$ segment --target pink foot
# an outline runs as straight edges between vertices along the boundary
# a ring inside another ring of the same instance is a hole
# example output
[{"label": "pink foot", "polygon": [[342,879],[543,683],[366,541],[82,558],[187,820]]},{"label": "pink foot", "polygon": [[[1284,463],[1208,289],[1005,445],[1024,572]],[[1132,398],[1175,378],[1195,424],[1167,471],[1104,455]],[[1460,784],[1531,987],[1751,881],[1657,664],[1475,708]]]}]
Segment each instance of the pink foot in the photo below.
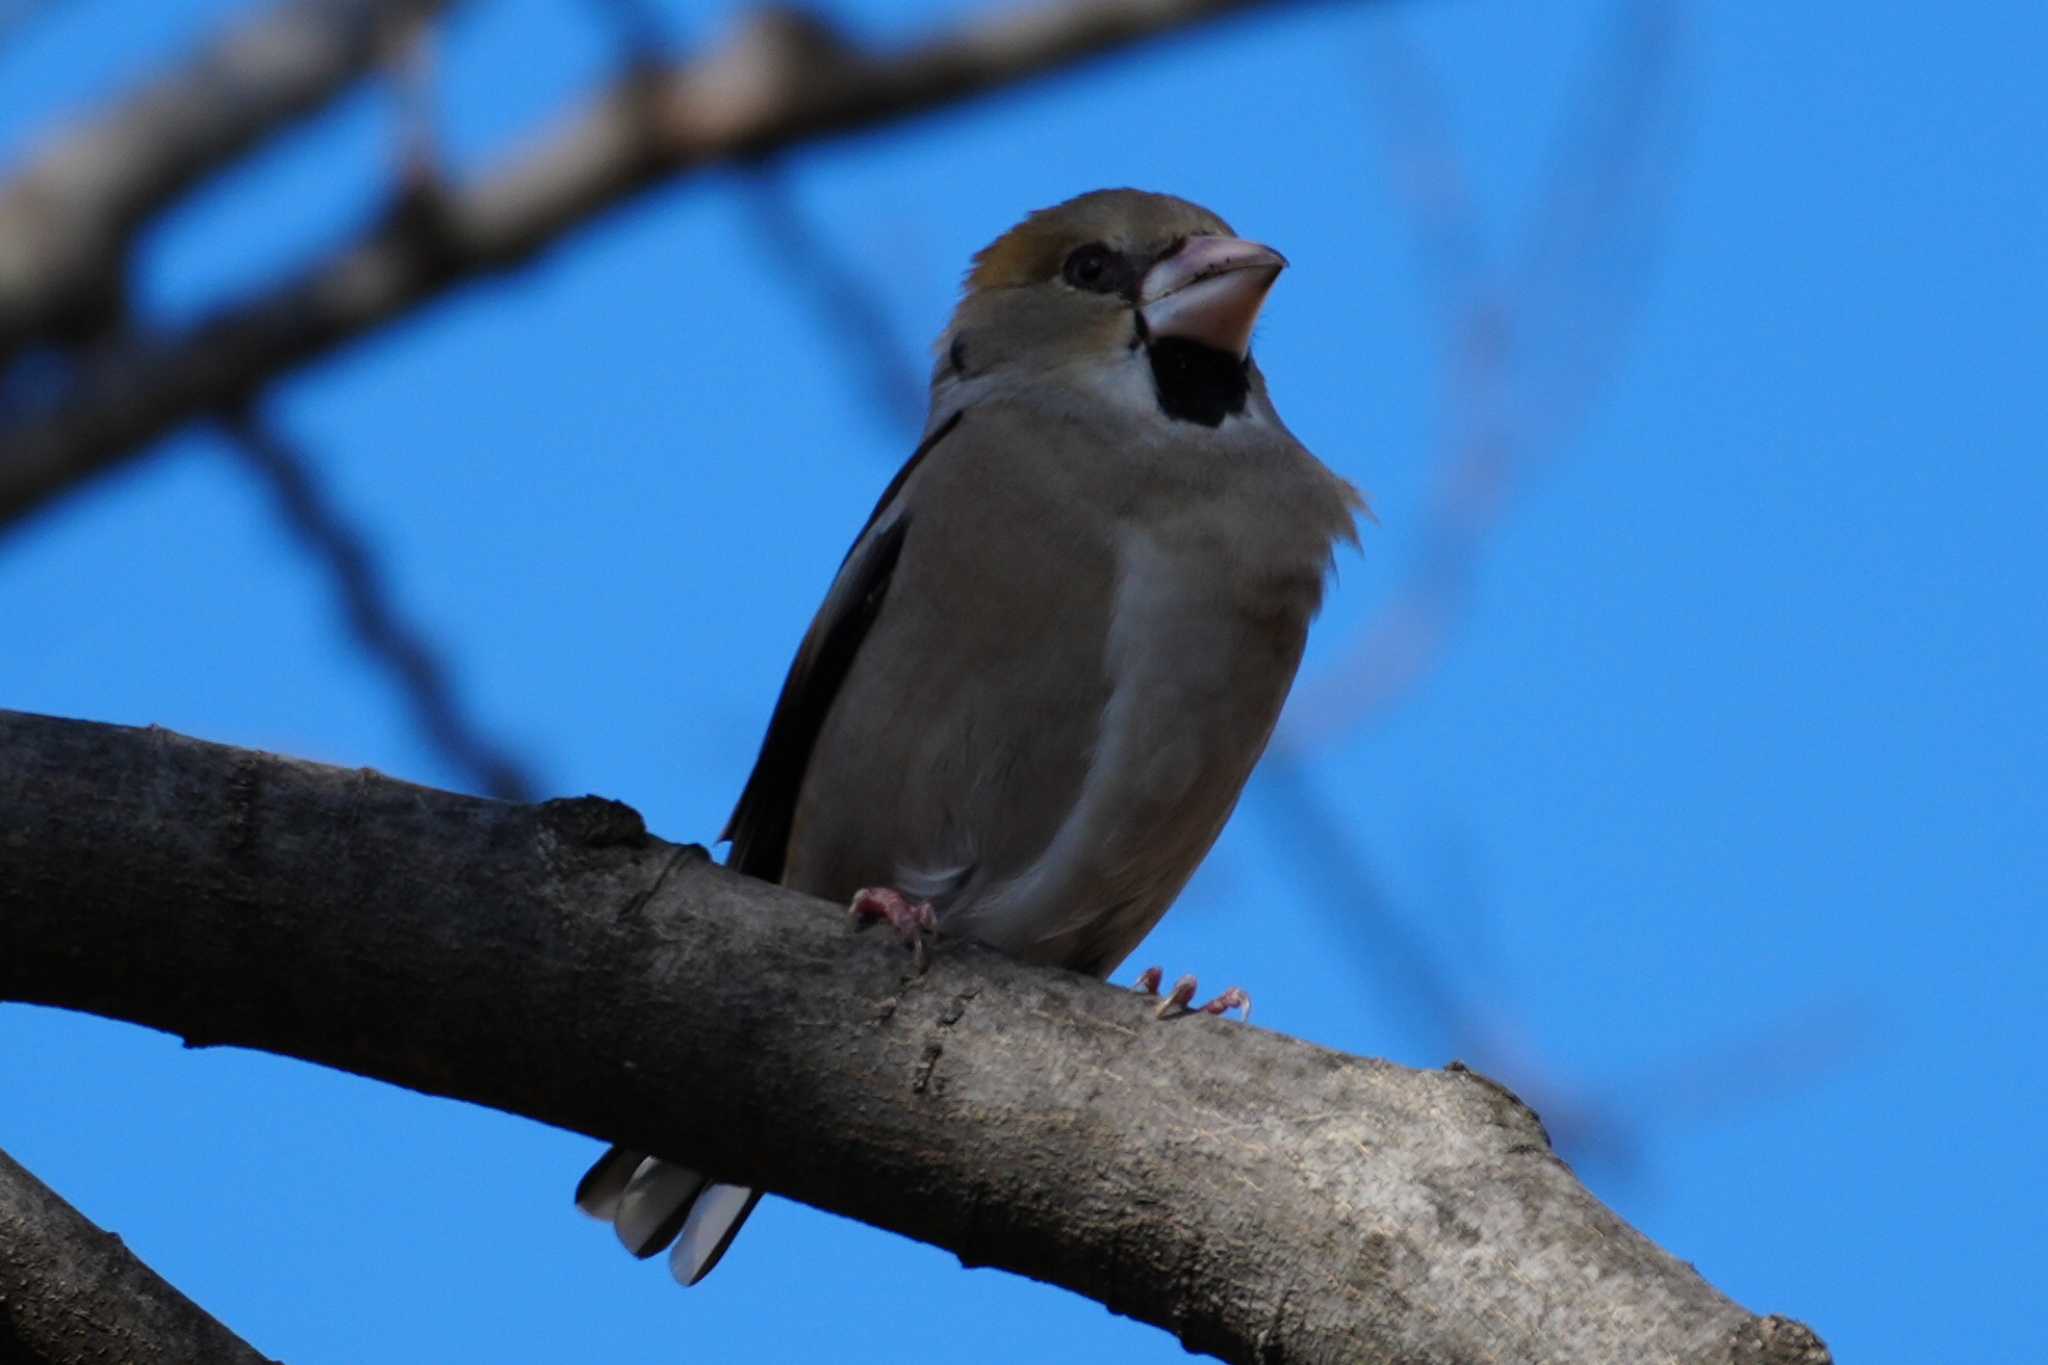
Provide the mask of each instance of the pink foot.
[{"label": "pink foot", "polygon": [[[1193,975],[1184,975],[1176,983],[1172,990],[1160,1003],[1155,1013],[1156,1017],[1164,1019],[1181,1012],[1196,1012],[1221,1015],[1234,1008],[1242,1011],[1241,1020],[1248,1023],[1251,1016],[1251,998],[1242,988],[1233,986],[1205,1004],[1197,1006],[1191,1003],[1197,990],[1197,981]],[[1159,967],[1151,966],[1142,971],[1133,989],[1147,995],[1157,996],[1164,975]]]},{"label": "pink foot", "polygon": [[849,904],[849,914],[856,932],[878,922],[887,922],[902,940],[912,947],[914,969],[921,973],[927,967],[926,936],[936,932],[936,917],[929,901],[913,901],[898,891],[890,888],[871,887],[858,890]]}]

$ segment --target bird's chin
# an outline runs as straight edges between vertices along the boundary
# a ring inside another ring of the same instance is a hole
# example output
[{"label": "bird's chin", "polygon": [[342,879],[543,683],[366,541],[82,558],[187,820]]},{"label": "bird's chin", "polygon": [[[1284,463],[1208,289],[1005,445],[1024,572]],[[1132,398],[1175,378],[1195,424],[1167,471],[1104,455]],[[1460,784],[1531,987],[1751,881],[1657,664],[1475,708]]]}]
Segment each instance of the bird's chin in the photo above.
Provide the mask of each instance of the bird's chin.
[{"label": "bird's chin", "polygon": [[1226,417],[1245,413],[1251,379],[1247,357],[1182,336],[1153,337],[1147,346],[1152,378],[1160,411],[1168,418],[1214,428],[1220,425]]}]

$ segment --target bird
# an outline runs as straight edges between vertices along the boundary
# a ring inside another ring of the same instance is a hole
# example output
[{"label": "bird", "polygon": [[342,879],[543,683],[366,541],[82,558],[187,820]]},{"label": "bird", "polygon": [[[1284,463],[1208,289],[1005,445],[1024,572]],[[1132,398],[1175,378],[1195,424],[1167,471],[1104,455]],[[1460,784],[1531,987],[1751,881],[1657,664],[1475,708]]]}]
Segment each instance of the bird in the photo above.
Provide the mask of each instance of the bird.
[{"label": "bird", "polygon": [[[1168,909],[1218,836],[1274,730],[1341,545],[1355,546],[1364,497],[1316,458],[1281,423],[1250,350],[1255,321],[1287,259],[1190,201],[1133,189],[1107,189],[1034,212],[974,257],[956,310],[936,344],[926,428],[849,548],[790,666],[752,771],[722,835],[738,871],[849,904],[855,922],[887,921],[922,951],[927,934],[978,940],[1017,957],[1106,978]],[[582,1178],[575,1201],[643,1259],[667,1250],[675,1279],[697,1284],[723,1256],[761,1193],[637,1150],[613,1147]],[[1183,976],[1159,1012],[1190,1005],[1196,982]],[[1202,1009],[1249,1005],[1234,989]]]}]

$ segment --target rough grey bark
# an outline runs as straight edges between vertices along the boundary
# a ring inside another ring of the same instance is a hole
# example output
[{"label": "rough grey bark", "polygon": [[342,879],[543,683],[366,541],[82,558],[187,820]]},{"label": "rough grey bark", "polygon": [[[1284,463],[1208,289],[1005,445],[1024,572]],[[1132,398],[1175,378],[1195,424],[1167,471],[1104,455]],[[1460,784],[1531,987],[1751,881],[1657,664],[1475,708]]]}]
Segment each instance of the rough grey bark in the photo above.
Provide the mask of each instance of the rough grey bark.
[{"label": "rough grey bark", "polygon": [[1068,1288],[1173,1332],[1192,1350],[1260,1362],[1825,1362],[1826,1349],[1797,1323],[1752,1316],[1604,1208],[1551,1152],[1539,1121],[1510,1094],[1468,1071],[1415,1072],[1203,1016],[1155,1022],[1148,1002],[1090,979],[955,945],[915,978],[896,944],[850,933],[839,908],[727,873],[697,849],[652,838],[629,807],[591,797],[522,807],[143,730],[0,712],[0,998],[67,1006],[167,1029],[194,1043],[256,1046],[621,1141]]},{"label": "rough grey bark", "polygon": [[125,1365],[266,1365],[267,1360],[130,1254],[118,1237],[95,1226],[13,1160],[0,1151],[0,1360],[10,1365],[67,1365],[71,1362],[121,1362]]},{"label": "rough grey bark", "polygon": [[[901,121],[1275,0],[1149,0],[1141,5],[1052,0],[1027,7],[992,9],[900,49],[878,53],[846,44],[820,21],[788,9],[763,9],[726,42],[685,63],[634,70],[502,167],[471,185],[436,187],[402,200],[380,221],[297,276],[192,327],[167,335],[139,335],[95,350],[61,398],[0,429],[0,526],[12,522],[186,422],[244,401],[283,374],[461,285],[520,264],[612,206],[669,178],[716,164],[757,160],[797,145]],[[42,220],[0,214],[0,278],[34,278],[48,249],[26,230]],[[84,257],[108,266],[49,291],[50,298],[77,301],[117,274],[120,263],[96,248]],[[107,226],[88,217],[67,225],[85,243]],[[148,157],[146,139],[127,154]],[[11,329],[0,322],[0,353]]]}]

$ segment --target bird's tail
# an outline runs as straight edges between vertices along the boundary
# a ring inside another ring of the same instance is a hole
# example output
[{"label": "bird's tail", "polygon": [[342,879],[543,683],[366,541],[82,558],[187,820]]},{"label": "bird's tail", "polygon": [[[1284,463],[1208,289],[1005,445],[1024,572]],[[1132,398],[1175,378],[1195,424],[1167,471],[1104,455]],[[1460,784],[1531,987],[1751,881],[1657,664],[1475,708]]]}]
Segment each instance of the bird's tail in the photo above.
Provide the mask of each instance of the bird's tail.
[{"label": "bird's tail", "polygon": [[648,1258],[671,1246],[669,1261],[675,1279],[686,1286],[696,1284],[715,1267],[761,1196],[757,1191],[716,1182],[688,1168],[615,1146],[596,1162],[577,1185],[576,1206],[589,1215],[611,1223],[622,1244],[636,1257]]}]

